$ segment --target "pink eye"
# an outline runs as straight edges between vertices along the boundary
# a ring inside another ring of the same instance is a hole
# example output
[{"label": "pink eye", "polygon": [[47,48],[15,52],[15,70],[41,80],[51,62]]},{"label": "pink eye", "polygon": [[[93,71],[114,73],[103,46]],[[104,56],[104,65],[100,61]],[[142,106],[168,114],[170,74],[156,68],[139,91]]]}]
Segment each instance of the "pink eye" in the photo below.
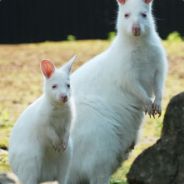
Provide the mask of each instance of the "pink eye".
[{"label": "pink eye", "polygon": [[141,13],[141,16],[144,18],[148,17],[147,16],[147,14],[143,13]]},{"label": "pink eye", "polygon": [[127,13],[123,16],[126,18],[128,18],[130,15],[131,14]]},{"label": "pink eye", "polygon": [[56,84],[52,86],[52,89],[56,89],[58,86]]}]

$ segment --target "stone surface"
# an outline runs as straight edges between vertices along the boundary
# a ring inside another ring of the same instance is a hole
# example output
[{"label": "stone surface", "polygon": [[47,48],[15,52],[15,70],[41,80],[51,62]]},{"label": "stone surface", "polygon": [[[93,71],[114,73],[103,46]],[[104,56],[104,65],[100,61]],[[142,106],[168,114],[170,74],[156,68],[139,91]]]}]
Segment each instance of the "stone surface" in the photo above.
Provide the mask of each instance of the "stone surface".
[{"label": "stone surface", "polygon": [[0,174],[0,184],[17,184],[18,183],[17,179],[13,174],[9,173],[3,173],[5,174]]},{"label": "stone surface", "polygon": [[[15,175],[11,173],[4,173],[0,174],[0,184],[20,184],[18,181],[17,177]],[[59,184],[56,182],[48,182],[46,183],[42,183],[45,184]]]},{"label": "stone surface", "polygon": [[163,128],[162,132],[161,137],[156,144],[146,150],[136,158],[127,176],[129,184],[184,184],[184,93],[182,93],[172,98],[167,108],[163,124]]}]

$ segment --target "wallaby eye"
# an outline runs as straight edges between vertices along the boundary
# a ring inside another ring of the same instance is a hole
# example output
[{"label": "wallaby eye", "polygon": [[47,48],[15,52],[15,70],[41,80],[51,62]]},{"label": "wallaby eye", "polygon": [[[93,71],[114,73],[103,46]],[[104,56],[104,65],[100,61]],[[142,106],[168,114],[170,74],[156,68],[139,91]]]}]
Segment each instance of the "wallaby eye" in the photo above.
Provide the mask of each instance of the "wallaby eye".
[{"label": "wallaby eye", "polygon": [[129,18],[130,17],[130,13],[128,13],[124,14],[125,19],[126,18]]},{"label": "wallaby eye", "polygon": [[57,84],[53,84],[55,85],[52,85],[52,89],[56,89],[58,87]]},{"label": "wallaby eye", "polygon": [[148,17],[147,16],[147,14],[145,13],[141,13],[141,16],[144,18]]},{"label": "wallaby eye", "polygon": [[67,88],[70,88],[70,84],[67,84]]}]

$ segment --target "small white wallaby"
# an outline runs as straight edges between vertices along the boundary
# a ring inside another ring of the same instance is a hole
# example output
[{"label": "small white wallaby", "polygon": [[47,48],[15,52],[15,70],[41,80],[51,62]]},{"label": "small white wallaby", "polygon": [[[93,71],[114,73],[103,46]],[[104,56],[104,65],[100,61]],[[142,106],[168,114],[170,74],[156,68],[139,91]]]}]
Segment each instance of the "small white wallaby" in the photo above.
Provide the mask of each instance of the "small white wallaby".
[{"label": "small white wallaby", "polygon": [[73,88],[73,94],[76,100],[76,109],[77,117],[71,133],[72,140],[74,141],[74,154],[72,158],[68,184],[107,184],[111,175],[121,164],[123,160],[127,158],[127,154],[135,143],[139,129],[145,113],[148,113],[150,116],[161,115],[161,103],[165,78],[167,69],[167,61],[165,52],[161,44],[160,38],[156,32],[151,8],[152,0],[117,0],[119,6],[117,24],[117,35],[111,46],[105,51],[82,66],[72,76],[71,81]]},{"label": "small white wallaby", "polygon": [[58,69],[49,61],[47,60],[42,61],[40,66],[44,77],[44,94],[32,104],[26,108],[17,121],[11,133],[9,147],[9,160],[12,170],[18,177],[22,184],[37,184],[41,182],[57,180],[60,184],[66,183],[67,177],[67,173],[72,154],[72,143],[69,135],[71,123],[73,119],[73,101],[71,96],[70,81],[70,71],[75,58],[73,56],[65,65]]}]

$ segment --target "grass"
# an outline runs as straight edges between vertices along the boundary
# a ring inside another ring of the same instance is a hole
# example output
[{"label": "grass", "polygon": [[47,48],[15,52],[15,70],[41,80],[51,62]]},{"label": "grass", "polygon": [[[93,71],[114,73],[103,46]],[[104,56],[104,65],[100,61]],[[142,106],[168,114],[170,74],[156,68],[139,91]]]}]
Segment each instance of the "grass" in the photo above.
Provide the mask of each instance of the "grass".
[{"label": "grass", "polygon": [[[12,127],[19,115],[27,106],[29,104],[41,94],[42,88],[42,79],[39,67],[39,62],[43,59],[52,59],[58,67],[67,60],[74,54],[78,54],[78,61],[75,63],[74,70],[89,59],[101,52],[110,45],[110,41],[93,40],[95,41],[81,41],[59,42],[47,42],[35,44],[5,45],[0,45],[0,70],[1,76],[0,89],[0,147],[6,149],[8,144],[8,139]],[[163,43],[167,51],[169,59],[169,72],[166,84],[166,88],[163,103],[163,112],[165,108],[170,98],[174,95],[182,91],[183,91],[184,81],[184,42],[180,41],[172,41],[170,40]],[[126,175],[132,162],[136,157],[140,153],[146,148],[153,144],[159,137],[162,126],[162,122],[163,116],[159,119],[150,119],[147,117],[143,126],[140,136],[138,144],[131,154],[130,157],[116,173],[112,177],[112,184],[126,184]],[[0,152],[0,172],[9,171],[9,168],[7,158],[7,152]]]}]

